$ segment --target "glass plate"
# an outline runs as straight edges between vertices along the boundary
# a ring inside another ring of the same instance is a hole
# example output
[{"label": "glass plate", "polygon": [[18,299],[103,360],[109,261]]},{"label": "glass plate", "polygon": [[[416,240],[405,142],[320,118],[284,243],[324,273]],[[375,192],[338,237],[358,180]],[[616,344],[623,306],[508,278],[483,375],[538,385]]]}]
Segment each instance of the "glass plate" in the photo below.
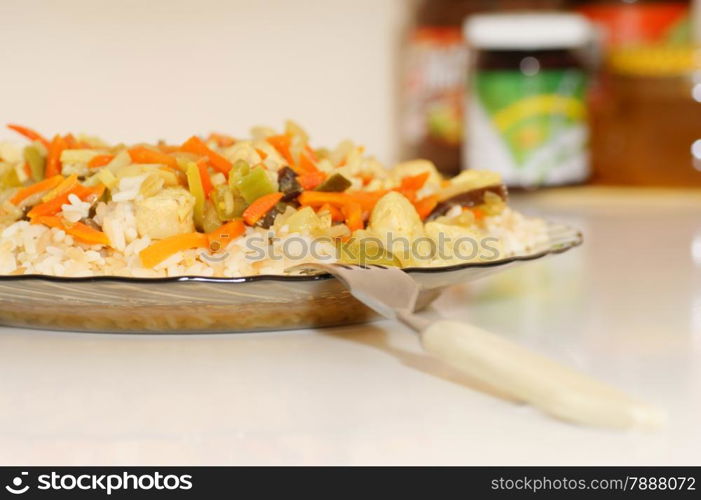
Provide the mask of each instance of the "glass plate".
[{"label": "glass plate", "polygon": [[[141,278],[107,277],[66,278],[40,275],[0,276],[0,323],[4,325],[45,329],[99,332],[148,332],[152,333],[237,332],[288,329],[340,325],[364,322],[377,318],[376,314],[352,297],[339,281],[327,274],[304,276],[267,275],[237,278],[178,277],[166,278]],[[528,253],[496,261],[463,264],[437,268],[412,268],[406,269],[423,289],[416,309],[424,308],[446,287],[480,278],[523,262],[566,251],[582,243],[580,231],[560,224],[548,223],[548,241]]]}]

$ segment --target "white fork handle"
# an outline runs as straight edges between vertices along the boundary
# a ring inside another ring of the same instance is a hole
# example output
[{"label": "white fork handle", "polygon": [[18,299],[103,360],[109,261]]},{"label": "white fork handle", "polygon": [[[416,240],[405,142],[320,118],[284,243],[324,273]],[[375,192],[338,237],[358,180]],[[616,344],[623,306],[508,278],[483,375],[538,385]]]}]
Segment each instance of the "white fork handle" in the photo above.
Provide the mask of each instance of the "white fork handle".
[{"label": "white fork handle", "polygon": [[652,428],[660,426],[665,421],[665,414],[655,408],[634,400],[611,387],[488,332],[468,324],[441,319],[421,331],[422,344],[427,351],[470,376],[491,385],[560,419],[580,424],[617,428]]}]

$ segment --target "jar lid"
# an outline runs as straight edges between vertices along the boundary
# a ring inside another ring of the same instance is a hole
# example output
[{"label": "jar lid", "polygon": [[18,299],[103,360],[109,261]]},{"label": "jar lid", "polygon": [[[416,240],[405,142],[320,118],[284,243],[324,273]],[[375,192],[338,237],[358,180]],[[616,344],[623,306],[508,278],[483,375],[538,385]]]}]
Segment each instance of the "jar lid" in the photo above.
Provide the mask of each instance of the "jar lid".
[{"label": "jar lid", "polygon": [[587,19],[577,14],[563,13],[515,13],[511,14],[478,14],[466,18],[463,24],[463,32],[469,44],[477,48],[504,50],[565,49],[580,47],[591,41],[593,31],[591,25]]}]

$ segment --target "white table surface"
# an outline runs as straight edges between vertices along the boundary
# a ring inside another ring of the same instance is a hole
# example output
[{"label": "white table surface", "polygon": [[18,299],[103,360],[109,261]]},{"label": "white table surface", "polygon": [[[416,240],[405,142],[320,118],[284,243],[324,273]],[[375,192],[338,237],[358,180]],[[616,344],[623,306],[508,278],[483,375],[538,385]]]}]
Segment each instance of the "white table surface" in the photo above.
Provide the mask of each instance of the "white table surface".
[{"label": "white table surface", "polygon": [[657,433],[619,432],[578,427],[549,419],[531,409],[483,393],[449,369],[424,356],[413,334],[390,322],[315,331],[179,336],[79,334],[0,328],[0,464],[654,464],[701,464],[701,193],[636,194],[593,190],[555,191],[516,200],[525,209],[579,225],[585,233],[586,245],[570,253],[526,265],[473,285],[454,287],[438,299],[433,308],[445,316],[467,320],[581,369],[668,410],[669,424]]}]

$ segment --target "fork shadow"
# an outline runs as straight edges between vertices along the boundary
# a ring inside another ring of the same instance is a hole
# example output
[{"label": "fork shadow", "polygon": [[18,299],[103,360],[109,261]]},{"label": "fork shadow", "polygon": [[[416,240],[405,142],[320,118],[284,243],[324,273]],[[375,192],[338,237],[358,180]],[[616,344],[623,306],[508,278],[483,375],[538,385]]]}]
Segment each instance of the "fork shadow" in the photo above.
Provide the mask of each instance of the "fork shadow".
[{"label": "fork shadow", "polygon": [[[469,376],[448,364],[426,353],[416,353],[395,346],[390,343],[386,331],[372,324],[329,328],[320,331],[321,334],[374,348],[393,357],[403,365],[418,371],[467,388],[513,403],[522,403],[517,399],[503,391],[482,381]],[[405,328],[398,324],[397,324],[397,328]],[[407,335],[411,334],[407,330]]]}]

